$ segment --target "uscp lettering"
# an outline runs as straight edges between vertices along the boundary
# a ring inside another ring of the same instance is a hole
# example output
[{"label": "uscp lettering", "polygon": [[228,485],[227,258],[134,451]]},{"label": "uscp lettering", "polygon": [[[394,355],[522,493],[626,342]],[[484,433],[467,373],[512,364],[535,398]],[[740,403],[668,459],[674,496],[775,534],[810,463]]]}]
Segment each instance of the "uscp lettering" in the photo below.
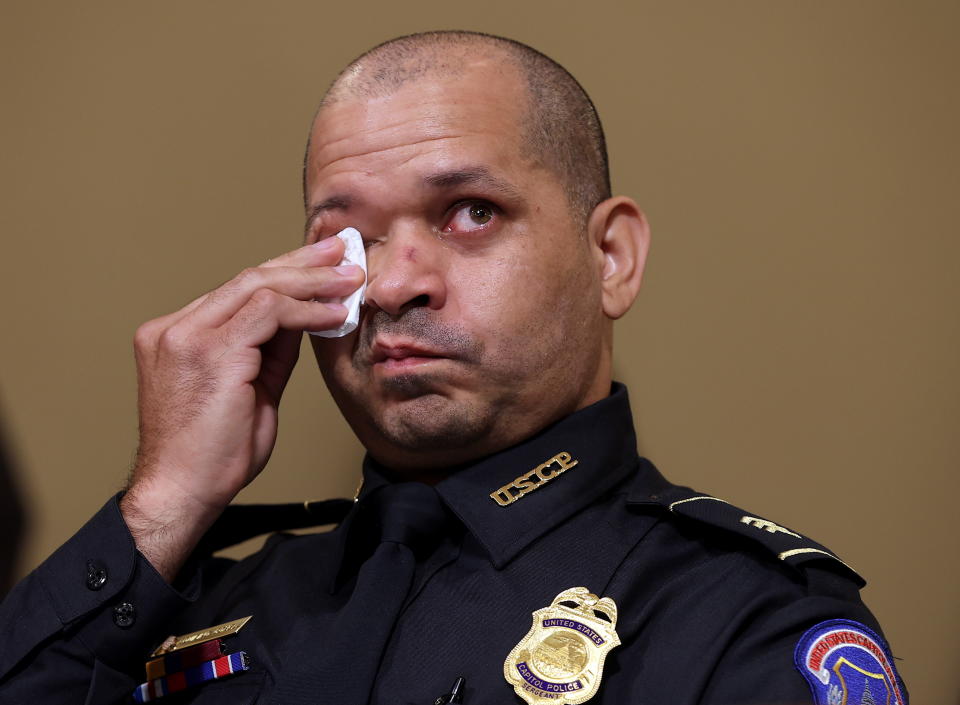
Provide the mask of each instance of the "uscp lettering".
[{"label": "uscp lettering", "polygon": [[545,462],[488,495],[501,506],[507,506],[578,464],[568,452],[560,452]]}]

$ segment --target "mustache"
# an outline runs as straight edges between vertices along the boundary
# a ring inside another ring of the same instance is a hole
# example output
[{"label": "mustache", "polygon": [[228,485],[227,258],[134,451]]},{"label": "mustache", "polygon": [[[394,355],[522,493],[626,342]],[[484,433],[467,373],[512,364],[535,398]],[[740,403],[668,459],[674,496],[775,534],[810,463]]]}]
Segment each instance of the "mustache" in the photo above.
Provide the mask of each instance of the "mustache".
[{"label": "mustache", "polygon": [[463,326],[440,321],[431,309],[422,306],[411,308],[399,315],[392,315],[380,309],[375,310],[362,320],[360,327],[360,338],[356,353],[365,361],[369,361],[374,341],[378,335],[404,337],[447,356],[469,362],[479,362],[483,353],[483,344],[468,332]]}]

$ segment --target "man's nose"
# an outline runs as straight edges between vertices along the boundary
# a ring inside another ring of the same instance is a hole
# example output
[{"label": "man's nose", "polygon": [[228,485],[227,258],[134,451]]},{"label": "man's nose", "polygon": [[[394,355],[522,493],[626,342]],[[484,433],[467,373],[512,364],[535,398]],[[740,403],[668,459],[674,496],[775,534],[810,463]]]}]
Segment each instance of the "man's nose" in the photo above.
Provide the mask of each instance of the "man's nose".
[{"label": "man's nose", "polygon": [[411,307],[443,308],[447,293],[443,264],[442,245],[432,233],[426,233],[414,228],[397,228],[388,237],[368,250],[368,281],[365,297],[366,303],[393,315],[400,315]]}]

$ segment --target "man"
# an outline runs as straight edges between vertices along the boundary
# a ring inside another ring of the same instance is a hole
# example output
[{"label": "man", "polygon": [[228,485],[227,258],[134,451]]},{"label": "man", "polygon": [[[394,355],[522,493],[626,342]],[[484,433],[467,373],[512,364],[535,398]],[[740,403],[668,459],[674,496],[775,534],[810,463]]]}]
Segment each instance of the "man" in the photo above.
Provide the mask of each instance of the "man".
[{"label": "man", "polygon": [[[143,324],[134,339],[139,373],[141,442],[129,488],[20,585],[4,605],[0,692],[2,702],[71,702],[310,703],[551,702],[748,703],[905,702],[905,694],[875,620],[858,598],[859,577],[825,548],[783,527],[667,481],[638,455],[625,388],[611,381],[612,326],[637,296],[649,241],[647,221],[633,199],[610,196],[603,131],[588,97],[565,70],[525,45],[472,33],[428,33],[387,42],[351,64],[326,94],[312,127],[304,171],[306,245],[242,273],[174,314]],[[359,331],[341,338],[311,340],[332,397],[369,453],[357,502],[281,508],[224,508],[266,465],[276,436],[278,403],[298,353],[302,332],[337,328],[345,318],[344,307],[316,300],[347,295],[363,284],[363,271],[339,264],[344,247],[334,235],[350,225],[363,233],[369,269]],[[208,557],[212,549],[263,530],[339,522],[333,532],[303,536],[277,535],[257,554],[237,564]]]}]

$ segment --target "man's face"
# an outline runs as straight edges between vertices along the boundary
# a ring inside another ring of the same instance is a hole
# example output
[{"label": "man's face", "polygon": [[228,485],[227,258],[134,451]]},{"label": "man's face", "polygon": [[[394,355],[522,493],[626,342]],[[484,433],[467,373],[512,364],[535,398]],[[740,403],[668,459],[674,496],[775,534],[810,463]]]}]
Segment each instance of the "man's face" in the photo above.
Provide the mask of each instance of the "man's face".
[{"label": "man's face", "polygon": [[369,286],[358,332],[339,339],[311,339],[326,383],[349,423],[372,455],[389,467],[427,470],[464,462],[514,444],[561,417],[608,394],[609,383],[600,361],[606,330],[600,299],[598,256],[573,215],[558,176],[533,163],[520,141],[526,101],[521,81],[500,62],[478,58],[462,74],[443,78],[421,78],[382,98],[345,98],[322,109],[313,128],[307,175],[308,242],[328,237],[351,225],[365,237]]}]

